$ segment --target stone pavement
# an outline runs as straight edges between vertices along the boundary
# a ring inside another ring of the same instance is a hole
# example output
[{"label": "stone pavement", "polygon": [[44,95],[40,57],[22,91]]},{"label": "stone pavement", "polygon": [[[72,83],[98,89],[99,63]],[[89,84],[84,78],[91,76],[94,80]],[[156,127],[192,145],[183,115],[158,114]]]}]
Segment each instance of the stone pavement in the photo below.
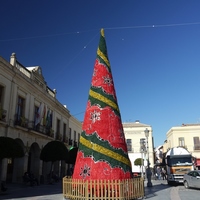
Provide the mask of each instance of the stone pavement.
[{"label": "stone pavement", "polygon": [[[62,189],[62,181],[59,182],[52,185],[46,184],[32,187],[24,185],[25,184],[7,184],[8,190],[4,193],[0,193],[0,200],[63,200]],[[179,194],[178,193],[178,189],[168,186],[167,181],[165,180],[152,180],[153,187],[147,187],[147,181],[144,182],[145,190],[145,195],[144,199],[157,200],[166,200],[173,199],[180,200]]]},{"label": "stone pavement", "polygon": [[[154,186],[150,187],[147,187],[147,181],[144,182],[145,190],[145,199],[160,200],[160,199],[164,200],[168,200],[171,199],[170,196],[170,192],[171,188],[168,184],[166,180],[152,180],[152,185]],[[172,195],[176,194],[174,193],[174,191]],[[175,200],[179,200],[178,198]]]}]

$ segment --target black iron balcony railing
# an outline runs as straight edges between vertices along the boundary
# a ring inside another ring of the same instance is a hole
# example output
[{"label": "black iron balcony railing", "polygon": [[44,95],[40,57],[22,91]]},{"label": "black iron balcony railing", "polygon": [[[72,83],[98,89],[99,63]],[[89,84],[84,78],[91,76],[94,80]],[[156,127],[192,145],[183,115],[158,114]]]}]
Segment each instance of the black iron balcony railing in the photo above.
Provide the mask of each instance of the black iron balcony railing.
[{"label": "black iron balcony railing", "polygon": [[67,144],[72,145],[72,141],[73,140],[69,139],[69,143]]},{"label": "black iron balcony railing", "polygon": [[21,116],[17,114],[15,116],[15,120],[14,124],[18,126],[20,126],[24,128],[28,128],[28,119],[23,116]]},{"label": "black iron balcony railing", "polygon": [[35,125],[35,122],[29,122],[29,130],[32,130],[40,133],[54,138],[54,130],[50,127],[44,126],[39,124]]},{"label": "black iron balcony railing", "polygon": [[25,128],[27,128],[30,132],[31,130],[33,131],[40,132],[38,133],[43,134],[54,138],[54,130],[50,127],[48,127],[38,124],[36,126],[34,121],[27,121],[29,120],[23,117],[21,117],[17,115],[15,115],[15,119],[14,124],[15,126],[19,126]]},{"label": "black iron balcony railing", "polygon": [[76,147],[78,146],[77,142],[70,139],[66,136],[64,136],[59,132],[54,133],[54,130],[50,127],[44,126],[39,124],[35,125],[35,121],[29,121],[27,118],[23,117],[20,116],[16,114],[15,117],[14,124],[15,126],[19,126],[25,128],[27,128],[28,131],[35,131],[40,133],[51,137],[56,139],[57,140],[67,143],[68,145],[72,145],[72,146]]},{"label": "black iron balcony railing", "polygon": [[7,110],[5,110],[0,107],[0,121],[6,122],[6,120]]}]

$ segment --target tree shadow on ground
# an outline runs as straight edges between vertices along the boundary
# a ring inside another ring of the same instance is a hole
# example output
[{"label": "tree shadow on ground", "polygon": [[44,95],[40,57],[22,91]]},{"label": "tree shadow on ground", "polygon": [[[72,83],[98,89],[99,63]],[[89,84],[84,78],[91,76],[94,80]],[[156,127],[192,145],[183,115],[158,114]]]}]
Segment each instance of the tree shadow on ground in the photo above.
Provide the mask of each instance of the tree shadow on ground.
[{"label": "tree shadow on ground", "polygon": [[0,193],[0,200],[13,199],[19,199],[23,198],[34,197],[50,195],[62,194],[62,181],[60,181],[60,182],[49,185],[43,185],[35,186],[33,187],[22,184],[7,184],[7,191],[5,192]]}]

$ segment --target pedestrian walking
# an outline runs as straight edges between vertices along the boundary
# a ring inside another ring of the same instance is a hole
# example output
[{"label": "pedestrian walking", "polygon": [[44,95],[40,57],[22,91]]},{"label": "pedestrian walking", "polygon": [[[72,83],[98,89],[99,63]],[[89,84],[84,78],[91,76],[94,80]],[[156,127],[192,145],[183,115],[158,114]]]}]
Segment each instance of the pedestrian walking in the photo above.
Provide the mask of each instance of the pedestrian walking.
[{"label": "pedestrian walking", "polygon": [[156,170],[157,176],[159,181],[161,178],[161,169],[158,165]]},{"label": "pedestrian walking", "polygon": [[165,179],[166,181],[166,171],[163,167],[161,171],[161,175],[164,181]]}]

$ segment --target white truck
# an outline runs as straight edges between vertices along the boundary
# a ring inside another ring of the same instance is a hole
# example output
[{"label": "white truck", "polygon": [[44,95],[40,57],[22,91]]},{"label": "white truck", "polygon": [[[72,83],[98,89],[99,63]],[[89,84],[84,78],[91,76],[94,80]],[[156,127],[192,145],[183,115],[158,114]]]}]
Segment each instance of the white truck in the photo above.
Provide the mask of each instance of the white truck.
[{"label": "white truck", "polygon": [[166,170],[167,176],[167,180],[169,185],[172,185],[176,183],[182,183],[184,174],[194,169],[193,163],[192,160],[192,156],[190,152],[186,149],[182,147],[175,147],[168,150],[165,156]]}]

